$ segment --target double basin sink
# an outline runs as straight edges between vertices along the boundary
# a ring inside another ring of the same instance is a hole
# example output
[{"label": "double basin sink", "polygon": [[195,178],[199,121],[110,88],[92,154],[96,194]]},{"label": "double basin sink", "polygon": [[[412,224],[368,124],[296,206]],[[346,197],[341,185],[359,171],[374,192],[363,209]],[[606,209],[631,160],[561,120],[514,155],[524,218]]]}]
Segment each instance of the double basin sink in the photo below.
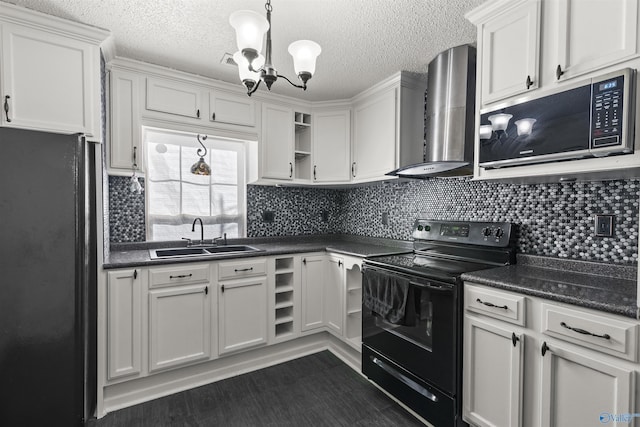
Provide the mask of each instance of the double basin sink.
[{"label": "double basin sink", "polygon": [[213,257],[234,254],[257,252],[264,251],[262,250],[251,246],[243,245],[225,245],[221,246],[207,246],[158,249],[149,249],[151,259],[161,259],[183,257]]}]

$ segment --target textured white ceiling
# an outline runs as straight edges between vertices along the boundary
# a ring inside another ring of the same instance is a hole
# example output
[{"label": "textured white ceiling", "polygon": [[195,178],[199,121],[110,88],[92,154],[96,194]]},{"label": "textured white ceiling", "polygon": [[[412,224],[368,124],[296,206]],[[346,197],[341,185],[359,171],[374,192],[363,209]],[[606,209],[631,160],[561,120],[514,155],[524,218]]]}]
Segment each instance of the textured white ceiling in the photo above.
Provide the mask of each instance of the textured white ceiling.
[{"label": "textured white ceiling", "polygon": [[[429,61],[441,51],[460,44],[476,42],[475,28],[462,16],[485,0],[272,0],[273,62],[279,73],[295,80],[292,61],[287,51],[288,44],[301,38],[317,41],[322,47],[314,77],[310,80],[306,92],[291,88],[286,81],[280,80],[273,85],[272,92],[313,101],[349,98],[398,71],[426,72]],[[264,15],[264,0],[11,0],[10,2],[56,16],[110,30],[114,37],[117,56],[135,59],[221,80],[240,84],[236,68],[220,64],[223,54],[237,51],[234,33],[228,22],[229,15],[235,10],[252,9]]]}]

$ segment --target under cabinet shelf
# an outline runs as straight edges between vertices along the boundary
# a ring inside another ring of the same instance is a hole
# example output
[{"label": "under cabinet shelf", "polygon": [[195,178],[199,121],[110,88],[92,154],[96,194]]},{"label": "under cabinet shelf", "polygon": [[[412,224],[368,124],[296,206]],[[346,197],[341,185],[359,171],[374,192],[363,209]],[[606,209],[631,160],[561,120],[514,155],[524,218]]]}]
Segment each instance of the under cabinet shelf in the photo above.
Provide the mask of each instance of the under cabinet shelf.
[{"label": "under cabinet shelf", "polygon": [[293,316],[289,316],[285,317],[276,319],[275,324],[277,326],[283,324],[289,323],[293,323]]},{"label": "under cabinet shelf", "polygon": [[282,286],[284,287],[280,287],[276,288],[275,293],[278,294],[289,292],[293,292],[294,289],[293,286]]},{"label": "under cabinet shelf", "polygon": [[293,307],[293,301],[285,301],[278,303],[275,305],[275,309],[277,310],[290,307]]},{"label": "under cabinet shelf", "polygon": [[355,308],[347,311],[347,315],[351,316],[359,314],[363,311],[362,310],[361,308]]}]

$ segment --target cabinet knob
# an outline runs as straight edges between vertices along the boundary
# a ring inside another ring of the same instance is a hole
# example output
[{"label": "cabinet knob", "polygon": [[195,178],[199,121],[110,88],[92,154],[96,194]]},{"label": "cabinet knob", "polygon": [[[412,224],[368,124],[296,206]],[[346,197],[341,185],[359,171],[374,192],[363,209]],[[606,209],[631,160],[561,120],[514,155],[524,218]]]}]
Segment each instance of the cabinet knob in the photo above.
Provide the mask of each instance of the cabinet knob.
[{"label": "cabinet knob", "polygon": [[200,110],[198,109],[196,113],[197,118],[200,118]]},{"label": "cabinet knob", "polygon": [[341,267],[343,264],[341,260],[339,260],[338,263],[338,267]]},{"label": "cabinet knob", "polygon": [[4,109],[6,117],[6,121],[9,123],[12,121],[9,116],[9,102],[10,96],[8,95],[5,96]]},{"label": "cabinet knob", "polygon": [[306,258],[302,258],[304,259],[302,261],[305,266],[307,262]]},{"label": "cabinet knob", "polygon": [[352,174],[352,178],[353,176],[355,179],[356,175],[355,170],[356,162],[353,162],[352,165],[351,170]]},{"label": "cabinet knob", "polygon": [[215,111],[212,115],[212,120],[215,121],[216,120],[216,116]]},{"label": "cabinet knob", "polygon": [[289,178],[292,178],[293,174],[293,165],[290,161],[289,163],[290,167],[290,171]]},{"label": "cabinet knob", "polygon": [[512,343],[515,348],[517,344],[518,343],[516,342],[520,340],[520,338],[516,336],[515,332],[512,332]]},{"label": "cabinet knob", "polygon": [[558,65],[556,69],[556,76],[557,80],[560,80],[560,78],[565,72],[562,70],[561,65]]},{"label": "cabinet knob", "polygon": [[317,167],[318,166],[314,165],[313,172],[313,179],[316,180],[317,178],[317,173],[316,171]]},{"label": "cabinet knob", "polygon": [[137,274],[137,270],[138,269],[134,270],[133,276],[134,280],[137,279],[138,273]]},{"label": "cabinet knob", "polygon": [[543,357],[544,357],[547,351],[551,351],[550,350],[545,340],[545,342],[543,342],[541,349],[541,353]]},{"label": "cabinet knob", "polygon": [[532,86],[534,82],[528,74],[526,81],[526,88],[528,89]]}]

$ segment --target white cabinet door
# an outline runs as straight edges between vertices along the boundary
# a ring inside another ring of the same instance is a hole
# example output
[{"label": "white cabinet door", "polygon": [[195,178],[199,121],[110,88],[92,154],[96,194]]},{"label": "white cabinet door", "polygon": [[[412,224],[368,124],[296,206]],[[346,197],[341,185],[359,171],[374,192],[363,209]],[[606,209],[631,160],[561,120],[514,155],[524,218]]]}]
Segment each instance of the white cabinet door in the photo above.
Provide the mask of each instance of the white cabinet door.
[{"label": "white cabinet door", "polygon": [[139,375],[141,371],[141,349],[142,333],[141,294],[142,290],[141,273],[139,269],[110,271],[107,274],[107,361],[108,379],[113,380],[121,377]]},{"label": "white cabinet door", "polygon": [[2,55],[0,63],[0,70],[3,106],[1,124],[5,126],[61,133],[83,133],[100,139],[99,112],[100,99],[99,88],[99,50],[98,46],[51,32],[4,22],[2,26]]},{"label": "white cabinet door", "polygon": [[552,343],[543,342],[543,346],[547,349],[543,354],[541,392],[541,426],[600,426],[604,424],[621,425],[608,418],[610,414],[628,414],[634,412],[633,404],[635,372],[616,365],[615,360],[607,357],[594,357],[581,351],[573,350],[568,346],[558,346]]},{"label": "white cabinet door", "polygon": [[325,326],[324,291],[326,264],[326,255],[315,255],[313,256],[304,256],[302,260],[301,285],[301,292],[302,302],[301,313],[302,317],[301,328],[302,331],[307,331]]},{"label": "white cabinet door", "polygon": [[210,338],[211,334],[211,324],[210,319],[211,307],[208,284],[187,285],[149,291],[149,347],[150,371],[160,370],[175,367],[210,358],[211,354]]},{"label": "white cabinet door", "polygon": [[352,177],[355,181],[381,177],[396,168],[397,126],[397,89],[393,88],[359,104],[354,107],[354,125],[353,160],[351,168]]},{"label": "white cabinet door", "polygon": [[292,109],[285,107],[269,104],[263,104],[262,111],[262,140],[260,145],[261,151],[261,176],[264,178],[270,178],[286,180],[292,180],[294,175],[294,113]]},{"label": "white cabinet door", "polygon": [[464,323],[465,327],[463,361],[464,416],[466,421],[478,426],[508,426],[514,427],[522,425],[523,367],[523,338],[511,329],[498,323],[492,323],[465,316]]},{"label": "white cabinet door", "polygon": [[140,86],[138,74],[120,70],[112,70],[110,76],[110,121],[109,160],[111,169],[124,169],[131,170],[134,162],[134,157],[139,170],[142,171],[143,161],[143,148],[141,142],[140,106]]},{"label": "white cabinet door", "polygon": [[627,60],[638,55],[638,0],[558,0],[553,2],[549,2],[551,7],[557,8],[558,19],[557,66],[561,68],[562,75],[555,75],[560,79],[565,79]]},{"label": "white cabinet door", "polygon": [[202,88],[198,86],[171,80],[158,78],[148,77],[146,89],[146,109],[171,114],[199,119],[202,113]]},{"label": "white cabinet door", "polygon": [[345,269],[342,257],[328,256],[327,273],[325,278],[324,291],[324,303],[325,323],[330,330],[341,337],[343,330],[343,319],[345,315],[344,305],[345,291]]},{"label": "white cabinet door", "polygon": [[481,68],[482,72],[481,91],[483,105],[491,102],[509,97],[538,87],[540,31],[540,0],[532,0],[510,11],[498,15],[481,26],[482,48]]},{"label": "white cabinet door", "polygon": [[268,337],[267,324],[268,320],[267,313],[267,284],[266,277],[262,277],[241,279],[219,283],[219,317],[218,321],[219,329],[219,352],[223,354],[266,344]]},{"label": "white cabinet door", "polygon": [[313,114],[313,181],[318,182],[348,182],[350,178],[350,110],[339,110],[330,112],[319,112]]},{"label": "white cabinet door", "polygon": [[225,123],[253,127],[256,125],[256,105],[254,100],[245,95],[242,97],[236,95],[219,92],[209,92],[209,120],[212,122]]}]

